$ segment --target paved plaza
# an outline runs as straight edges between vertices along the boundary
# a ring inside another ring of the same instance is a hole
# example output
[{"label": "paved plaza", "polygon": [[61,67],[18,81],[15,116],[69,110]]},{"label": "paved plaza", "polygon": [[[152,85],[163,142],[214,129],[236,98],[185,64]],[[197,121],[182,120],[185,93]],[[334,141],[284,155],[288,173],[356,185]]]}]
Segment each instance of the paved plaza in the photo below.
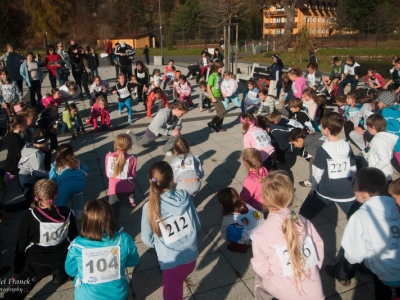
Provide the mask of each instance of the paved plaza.
[{"label": "paved plaza", "polygon": [[[195,197],[194,201],[203,227],[198,233],[199,256],[195,270],[186,281],[184,292],[185,299],[254,299],[254,273],[250,261],[252,257],[251,250],[244,254],[229,252],[226,242],[220,240],[219,233],[222,216],[215,194],[222,188],[230,186],[240,191],[247,173],[241,163],[240,156],[243,149],[241,124],[238,119],[241,109],[231,107],[224,122],[226,132],[212,133],[206,125],[216,113],[199,112],[198,105],[200,100],[198,85],[192,80],[194,106],[183,118],[182,134],[190,143],[192,153],[201,159],[205,175],[201,190]],[[140,233],[142,208],[149,195],[149,186],[147,172],[152,164],[161,160],[171,161],[173,157],[166,157],[161,149],[164,141],[158,140],[148,148],[133,147],[131,153],[137,157],[136,200],[138,205],[133,209],[125,202],[121,213],[120,224],[133,237],[140,255],[140,266],[128,270],[132,277],[132,285],[138,299],[162,299],[161,273],[155,251],[142,243]],[[113,143],[115,136],[130,129],[140,136],[144,133],[151,120],[145,118],[144,104],[134,101],[133,112],[134,124],[128,125],[126,111],[121,115],[117,115],[117,96],[113,95],[109,99],[113,130],[91,133],[91,128],[87,126],[88,133],[82,138],[72,140],[69,135],[59,136],[59,143],[72,143],[78,158],[90,168],[87,185],[84,194],[85,201],[106,198],[108,181],[105,175],[104,159],[107,152],[113,151]],[[326,207],[312,222],[325,242],[325,258],[323,267],[334,262],[347,221],[344,213],[333,204]],[[372,276],[358,274],[349,287],[344,287],[330,277],[322,269],[321,274],[326,298],[331,300],[344,299],[374,299]],[[73,299],[74,291],[73,280],[59,287],[53,285],[50,277],[41,280],[27,298],[35,299]],[[20,219],[27,212],[19,212],[13,219],[0,223],[1,232],[4,238],[6,246],[3,252],[3,264],[12,264]],[[298,158],[293,170],[296,191],[292,209],[298,211],[310,188],[300,187],[297,182],[308,179],[309,172],[308,161]],[[9,188],[0,190],[1,200],[6,203],[22,200],[21,190],[16,179]],[[114,67],[99,67],[101,78],[114,83],[115,73]],[[89,100],[81,101],[77,100],[77,104],[83,117],[89,116],[90,110]],[[42,86],[43,95],[50,90],[50,84],[47,76]],[[4,145],[0,153],[0,161],[4,162],[7,152]],[[186,68],[177,66],[185,73]],[[13,276],[10,270],[7,278]],[[156,66],[151,65],[150,71]]]}]

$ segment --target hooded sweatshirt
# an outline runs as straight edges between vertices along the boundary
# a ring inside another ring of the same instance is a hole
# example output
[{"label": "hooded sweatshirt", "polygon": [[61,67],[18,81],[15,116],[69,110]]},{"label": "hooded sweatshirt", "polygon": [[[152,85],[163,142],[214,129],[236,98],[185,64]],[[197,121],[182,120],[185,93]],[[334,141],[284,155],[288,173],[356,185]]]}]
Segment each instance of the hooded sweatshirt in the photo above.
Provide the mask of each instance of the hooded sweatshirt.
[{"label": "hooded sweatshirt", "polygon": [[44,152],[30,144],[26,144],[23,148],[21,152],[21,158],[18,164],[18,168],[20,169],[19,174],[22,175],[32,175],[33,171],[38,172],[41,177],[47,177],[49,172],[45,168],[44,164],[45,154]]},{"label": "hooded sweatshirt", "polygon": [[148,219],[148,209],[149,201],[143,207],[141,226],[141,238],[144,244],[156,250],[161,270],[171,269],[183,264],[187,264],[196,260],[199,254],[197,243],[197,233],[201,228],[201,224],[192,200],[189,194],[186,190],[175,190],[171,189],[161,195],[160,208],[160,212],[164,226],[160,226],[163,234],[160,237],[152,232]]},{"label": "hooded sweatshirt", "polygon": [[[204,172],[202,168],[201,163],[198,157],[189,153],[185,158],[183,154],[178,155],[172,160],[171,165],[174,175],[174,182],[177,183],[181,180],[196,178],[200,179],[204,176]],[[184,166],[182,169],[181,164],[184,158]]]},{"label": "hooded sweatshirt", "polygon": [[391,159],[392,159],[394,146],[395,146],[399,137],[393,134],[385,132],[378,132],[373,138],[370,144],[370,149],[368,153],[365,153],[365,156],[368,162],[368,167],[374,167],[383,171],[387,178],[387,180],[392,180],[393,168],[392,170]]},{"label": "hooded sweatshirt", "polygon": [[355,200],[355,196],[353,188],[353,183],[356,171],[356,165],[353,153],[348,143],[343,140],[333,142],[329,141],[325,141],[322,146],[318,148],[312,168],[312,190],[317,192],[318,196],[327,200],[342,202],[347,202]]},{"label": "hooded sweatshirt", "polygon": [[289,256],[287,252],[287,244],[285,236],[282,229],[283,223],[290,215],[290,209],[284,209],[279,212],[270,212],[267,219],[260,226],[256,228],[252,236],[252,244],[253,256],[251,263],[255,272],[261,277],[263,287],[277,299],[316,300],[324,300],[324,295],[319,271],[322,265],[324,258],[324,246],[323,241],[310,221],[299,215],[299,218],[302,226],[295,225],[299,233],[298,238],[308,265],[309,277],[301,282],[302,295],[297,291],[292,273],[292,267],[289,262]]},{"label": "hooded sweatshirt", "polygon": [[[350,218],[345,228],[341,244],[345,251],[345,258],[352,264],[363,262],[383,283],[390,286],[399,285],[400,263],[400,251],[398,250],[400,246],[399,232],[400,224],[400,216],[394,199],[387,196],[375,196],[368,199]],[[395,282],[393,285],[389,282]]]},{"label": "hooded sweatshirt", "polygon": [[[396,105],[390,106],[383,109],[381,115],[385,118],[387,125],[387,129],[385,130],[389,133],[395,134],[396,136],[400,137],[400,105]],[[398,139],[396,144],[394,148],[394,152],[400,152],[400,139]]]},{"label": "hooded sweatshirt", "polygon": [[254,170],[249,172],[247,176],[244,181],[242,190],[240,194],[240,199],[256,209],[260,211],[264,211],[263,205],[264,201],[262,195],[262,179],[268,175],[268,171],[265,167],[261,167],[258,173]]},{"label": "hooded sweatshirt", "polygon": [[346,64],[344,66],[343,73],[344,73],[346,78],[349,78],[354,79],[356,75],[360,77],[362,76],[360,66],[361,65],[356,62],[354,62],[354,63],[350,65]]},{"label": "hooded sweatshirt", "polygon": [[269,158],[269,157],[275,150],[273,146],[272,145],[270,136],[263,129],[258,127],[254,125],[250,125],[250,126],[243,138],[244,149],[250,148],[254,148],[258,150],[260,153],[262,157],[262,161],[264,161]]}]

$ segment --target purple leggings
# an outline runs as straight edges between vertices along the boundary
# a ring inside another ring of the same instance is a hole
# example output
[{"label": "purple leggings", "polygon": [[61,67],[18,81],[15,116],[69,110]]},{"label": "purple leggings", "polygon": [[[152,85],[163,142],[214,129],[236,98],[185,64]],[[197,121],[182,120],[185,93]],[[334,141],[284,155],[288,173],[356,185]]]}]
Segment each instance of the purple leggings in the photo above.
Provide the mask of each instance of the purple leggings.
[{"label": "purple leggings", "polygon": [[180,265],[174,268],[165,270],[162,271],[162,280],[163,294],[164,300],[170,300],[183,299],[183,283],[187,276],[192,273],[196,265],[196,259],[192,262],[187,264]]}]

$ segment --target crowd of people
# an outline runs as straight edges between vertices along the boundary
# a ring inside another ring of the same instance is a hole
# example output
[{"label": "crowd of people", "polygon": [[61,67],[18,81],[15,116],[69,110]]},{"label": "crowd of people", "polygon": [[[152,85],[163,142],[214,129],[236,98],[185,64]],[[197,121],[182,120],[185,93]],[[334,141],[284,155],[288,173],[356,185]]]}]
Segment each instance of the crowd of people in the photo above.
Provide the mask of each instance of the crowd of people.
[{"label": "crowd of people", "polygon": [[[40,61],[29,51],[25,58],[8,46],[6,68],[0,72],[1,100],[9,120],[6,137],[7,157],[2,172],[2,178],[6,186],[17,179],[25,200],[6,206],[2,218],[10,218],[14,212],[27,210],[20,224],[15,252],[13,275],[16,284],[29,281],[30,289],[6,292],[4,299],[23,299],[40,279],[53,274],[53,284],[62,284],[74,277],[75,299],[108,299],[111,293],[115,299],[126,299],[130,290],[124,268],[139,265],[140,258],[133,239],[119,227],[122,202],[135,207],[136,168],[139,158],[132,154],[132,146],[145,147],[159,138],[166,140],[162,150],[168,156],[175,155],[170,164],[164,161],[155,162],[148,171],[149,197],[143,207],[141,223],[141,239],[148,246],[155,249],[162,274],[163,299],[183,299],[183,281],[195,269],[198,256],[197,233],[202,226],[194,204],[204,173],[201,160],[190,152],[189,142],[182,135],[182,117],[193,107],[191,77],[196,78],[200,92],[199,112],[215,110],[216,114],[207,125],[212,133],[224,132],[223,122],[231,101],[241,112],[239,119],[243,135],[242,163],[247,172],[241,192],[227,186],[216,193],[222,214],[221,237],[228,242],[228,250],[241,253],[251,250],[253,255],[251,262],[255,275],[255,299],[324,299],[320,271],[324,258],[324,242],[311,222],[327,204],[336,203],[349,219],[342,240],[336,266],[328,265],[324,270],[346,287],[357,271],[371,273],[374,279],[376,300],[398,299],[400,295],[400,214],[400,179],[394,180],[392,163],[400,166],[400,106],[398,102],[400,87],[400,58],[394,57],[392,71],[388,83],[371,67],[366,75],[352,56],[347,57],[343,65],[338,57],[333,58],[331,75],[323,77],[319,70],[314,51],[305,73],[297,67],[283,73],[284,64],[278,54],[273,54],[269,81],[250,79],[241,98],[234,74],[225,71],[220,52],[215,50],[213,61],[204,50],[196,67],[189,66],[188,75],[184,77],[171,59],[163,70],[154,69],[152,75],[142,61],[136,61],[136,68],[132,70],[134,50],[123,41],[113,49],[107,40],[105,51],[111,58],[109,62],[118,66],[115,85],[111,86],[98,75],[99,61],[93,48],[85,49],[71,41],[71,48],[65,53],[62,42],[48,48],[45,63],[52,89],[50,94],[41,97],[42,74]],[[105,173],[108,179],[108,200],[94,200],[84,203],[83,193],[90,170],[75,154],[71,143],[58,144],[57,133],[69,131],[73,139],[84,135],[89,124],[95,131],[102,127],[112,129],[108,99],[110,93],[118,95],[118,114],[127,108],[128,123],[132,123],[132,105],[135,98],[144,104],[148,119],[152,119],[143,136],[139,137],[131,130],[115,136],[114,150],[104,157]],[[299,184],[311,188],[298,213],[290,209],[294,196],[294,177],[290,170],[297,155],[308,161],[310,179]],[[92,100],[90,117],[83,121],[76,104],[79,98]],[[26,83],[32,96],[29,105],[22,101],[21,77]],[[337,107],[337,111],[327,112],[328,99]],[[84,60],[93,76],[93,85],[88,87],[89,77]],[[355,156],[349,142],[353,143],[362,152]],[[3,265],[0,272],[3,277],[11,268]],[[365,85],[359,88],[358,81],[365,75]],[[157,101],[158,111],[153,118],[152,109]],[[52,150],[58,152],[55,161],[51,161]],[[346,141],[338,136],[344,130]],[[60,119],[58,109],[65,106]],[[69,199],[73,199],[74,208],[69,206]],[[74,81],[68,78],[71,69]],[[350,82],[350,91],[343,93]],[[209,76],[200,81],[207,71]]]}]

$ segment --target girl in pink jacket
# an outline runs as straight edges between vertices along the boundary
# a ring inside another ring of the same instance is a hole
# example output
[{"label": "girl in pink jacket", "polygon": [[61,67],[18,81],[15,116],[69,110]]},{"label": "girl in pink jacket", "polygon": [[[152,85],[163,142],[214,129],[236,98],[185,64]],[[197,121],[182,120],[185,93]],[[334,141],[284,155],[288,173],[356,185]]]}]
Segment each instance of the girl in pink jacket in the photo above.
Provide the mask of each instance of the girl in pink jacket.
[{"label": "girl in pink jacket", "polygon": [[194,106],[193,105],[193,103],[191,99],[191,87],[188,81],[187,80],[186,76],[182,75],[180,75],[179,78],[179,82],[177,86],[176,85],[176,90],[180,98],[180,102],[182,102],[187,101],[190,107]]},{"label": "girl in pink jacket", "polygon": [[253,148],[257,149],[260,153],[262,158],[262,165],[269,171],[276,169],[276,163],[277,159],[276,155],[275,150],[271,143],[271,139],[267,132],[263,129],[267,127],[264,118],[261,116],[254,117],[251,113],[243,113],[240,118],[243,128],[243,139],[244,149]]},{"label": "girl in pink jacket", "polygon": [[231,72],[225,71],[223,75],[223,80],[221,83],[221,92],[224,99],[222,102],[226,110],[230,109],[229,108],[229,102],[232,102],[235,106],[240,108],[241,106],[241,101],[239,100],[238,91],[238,85],[236,81]]},{"label": "girl in pink jacket", "polygon": [[302,93],[302,97],[301,97],[303,104],[303,106],[306,106],[308,115],[309,115],[312,120],[315,121],[315,119],[317,112],[318,108],[317,99],[317,95],[315,91],[311,88],[306,88]]},{"label": "girl in pink jacket", "polygon": [[[298,68],[294,68],[289,70],[288,74],[289,78],[292,82],[293,97],[301,99],[302,93],[307,87],[307,83],[306,79],[302,76],[302,71]],[[289,99],[287,100],[292,100],[290,99]]]},{"label": "girl in pink jacket", "polygon": [[101,125],[103,126],[107,126],[107,128],[111,128],[110,114],[107,102],[102,96],[99,96],[96,100],[96,101],[92,107],[91,111],[91,115],[89,119],[87,119],[87,124],[92,124],[94,128],[94,131],[96,131],[98,127],[98,123],[97,119],[101,116]]},{"label": "girl in pink jacket", "polygon": [[253,257],[251,261],[255,274],[255,299],[272,299],[321,300],[325,299],[319,272],[324,258],[324,244],[311,222],[288,208],[292,203],[294,196],[293,184],[287,175],[279,171],[271,174],[265,179],[262,192],[264,199],[264,204],[269,211],[268,218],[252,233],[252,243]]},{"label": "girl in pink jacket", "polygon": [[263,200],[261,192],[263,184],[262,182],[264,178],[268,176],[268,170],[262,166],[262,160],[260,152],[254,148],[248,148],[243,151],[242,156],[243,163],[244,167],[248,170],[248,174],[244,181],[242,190],[240,194],[240,199],[250,205],[254,208],[259,211],[265,211],[263,204]]}]

